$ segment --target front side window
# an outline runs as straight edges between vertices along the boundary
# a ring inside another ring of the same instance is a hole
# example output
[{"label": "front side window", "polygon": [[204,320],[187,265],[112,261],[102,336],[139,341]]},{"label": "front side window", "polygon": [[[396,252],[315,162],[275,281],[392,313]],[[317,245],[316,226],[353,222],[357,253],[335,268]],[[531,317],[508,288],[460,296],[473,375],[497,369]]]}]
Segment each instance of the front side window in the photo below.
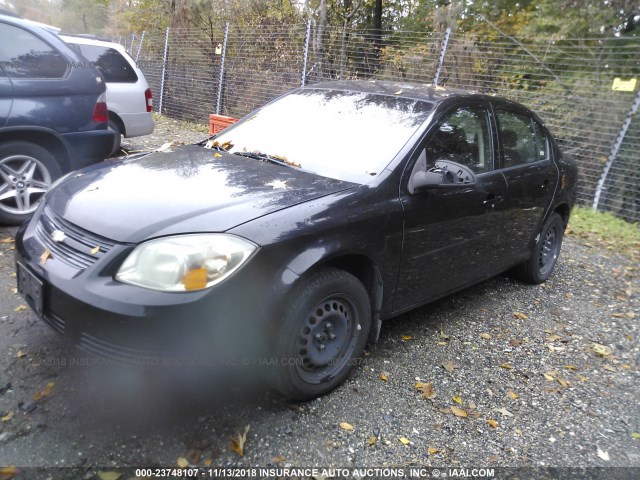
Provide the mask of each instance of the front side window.
[{"label": "front side window", "polygon": [[102,46],[92,45],[78,44],[80,50],[83,56],[100,70],[103,75],[106,82],[115,83],[133,83],[137,82],[138,78],[133,68],[127,60],[115,49]]},{"label": "front side window", "polygon": [[438,129],[431,138],[427,145],[427,163],[432,165],[439,160],[446,160],[458,163],[469,167],[476,173],[483,173],[493,170],[493,158],[487,110],[483,108],[462,107],[456,110],[445,118],[440,124]]},{"label": "front side window", "polygon": [[540,151],[536,137],[533,128],[533,122],[530,116],[525,114],[510,111],[498,110],[497,115],[499,126],[499,131],[503,150],[504,166],[506,168],[536,162],[540,160]]},{"label": "front side window", "polygon": [[8,76],[12,78],[34,78],[39,79],[50,78],[62,78],[66,73],[68,64],[64,57],[57,51],[42,40],[24,29],[0,22],[0,64]]}]

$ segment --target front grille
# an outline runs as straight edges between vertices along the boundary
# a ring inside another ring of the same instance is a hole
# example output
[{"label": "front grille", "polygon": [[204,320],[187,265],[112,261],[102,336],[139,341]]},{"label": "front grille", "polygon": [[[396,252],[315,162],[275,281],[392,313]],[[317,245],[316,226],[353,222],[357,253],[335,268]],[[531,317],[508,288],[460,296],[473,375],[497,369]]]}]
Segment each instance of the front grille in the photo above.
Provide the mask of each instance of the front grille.
[{"label": "front grille", "polygon": [[[72,267],[79,269],[84,269],[92,265],[109,251],[115,245],[113,241],[89,232],[55,215],[47,208],[42,213],[36,227],[36,235],[39,241],[50,251],[53,258],[61,261]],[[65,236],[59,241],[54,240],[54,232],[62,232]]]},{"label": "front grille", "polygon": [[162,353],[127,347],[109,342],[98,338],[86,332],[81,332],[76,346],[83,351],[100,357],[104,357],[125,362],[136,363],[148,363],[163,357]]}]

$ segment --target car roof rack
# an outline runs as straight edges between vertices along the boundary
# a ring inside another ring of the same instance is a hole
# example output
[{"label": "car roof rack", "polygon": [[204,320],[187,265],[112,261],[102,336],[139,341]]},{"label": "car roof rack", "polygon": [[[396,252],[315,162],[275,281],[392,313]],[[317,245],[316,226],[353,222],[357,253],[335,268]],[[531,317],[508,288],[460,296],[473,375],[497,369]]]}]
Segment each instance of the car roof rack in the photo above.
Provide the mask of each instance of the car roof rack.
[{"label": "car roof rack", "polygon": [[113,43],[113,40],[109,38],[103,37],[98,36],[93,34],[84,34],[70,33],[62,31],[57,34],[72,37],[82,38],[95,40],[100,41],[110,42]]}]

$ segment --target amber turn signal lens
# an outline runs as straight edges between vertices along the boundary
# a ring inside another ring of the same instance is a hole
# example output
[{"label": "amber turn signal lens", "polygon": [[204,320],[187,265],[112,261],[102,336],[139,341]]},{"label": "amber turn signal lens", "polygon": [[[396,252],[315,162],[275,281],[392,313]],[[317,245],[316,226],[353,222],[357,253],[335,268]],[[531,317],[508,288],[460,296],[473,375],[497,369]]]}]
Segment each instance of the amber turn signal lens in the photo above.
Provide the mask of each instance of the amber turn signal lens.
[{"label": "amber turn signal lens", "polygon": [[182,279],[182,283],[183,283],[187,291],[191,290],[195,290],[204,289],[207,284],[207,273],[206,269],[202,268],[198,268],[196,269],[190,270],[186,273]]}]

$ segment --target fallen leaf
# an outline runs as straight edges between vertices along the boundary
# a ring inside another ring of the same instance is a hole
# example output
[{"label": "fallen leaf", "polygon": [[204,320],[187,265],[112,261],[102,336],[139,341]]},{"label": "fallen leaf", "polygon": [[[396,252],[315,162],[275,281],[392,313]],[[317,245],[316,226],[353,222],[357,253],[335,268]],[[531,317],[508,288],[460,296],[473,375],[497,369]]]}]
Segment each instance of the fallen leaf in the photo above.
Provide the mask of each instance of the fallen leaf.
[{"label": "fallen leaf", "polygon": [[3,238],[5,239],[0,240],[0,243],[4,244],[13,243],[15,241],[14,239],[10,237]]},{"label": "fallen leaf", "polygon": [[509,417],[513,416],[513,414],[504,408],[496,408],[493,410],[502,414],[502,416],[506,416]]},{"label": "fallen leaf", "polygon": [[[203,461],[203,465],[206,467],[210,467],[213,463],[213,460],[210,458],[208,458]],[[274,463],[276,463],[275,461]]]},{"label": "fallen leaf", "polygon": [[16,467],[12,466],[8,466],[6,467],[0,467],[0,480],[9,480],[13,478],[20,473],[20,470]]},{"label": "fallen leaf", "polygon": [[51,393],[55,384],[53,383],[55,382],[49,382],[44,389],[40,391],[35,393],[32,397],[34,401],[39,401],[44,398],[48,397]]},{"label": "fallen leaf", "polygon": [[583,381],[584,383],[584,381],[588,381],[588,377],[587,377],[583,375],[578,374],[577,376],[579,380]]},{"label": "fallen leaf", "polygon": [[408,445],[412,442],[407,438],[405,437],[401,437],[397,440],[404,445]]},{"label": "fallen leaf", "polygon": [[4,423],[8,422],[9,421],[13,418],[14,414],[13,411],[10,411],[4,416],[0,418],[0,420]]},{"label": "fallen leaf", "polygon": [[482,338],[488,340],[492,338],[492,336],[490,334],[486,333],[481,333],[480,336]]},{"label": "fallen leaf", "polygon": [[27,307],[24,305],[20,305],[13,310],[16,312],[18,312],[27,310]]},{"label": "fallen leaf", "polygon": [[562,337],[556,334],[549,334],[545,339],[545,341],[549,342],[553,342],[558,340],[562,338]]},{"label": "fallen leaf", "polygon": [[431,400],[432,400],[437,397],[437,394],[433,391],[432,384],[429,382],[425,383],[419,382],[415,385],[418,390],[422,392],[424,398]]},{"label": "fallen leaf", "polygon": [[488,419],[487,422],[492,428],[496,428],[498,427],[498,423],[497,421],[493,419]]},{"label": "fallen leaf", "polygon": [[401,89],[394,93],[395,95],[399,95],[403,93],[403,90]]},{"label": "fallen leaf", "polygon": [[500,365],[500,368],[507,369],[513,369],[513,366],[511,364],[507,363],[504,363]]},{"label": "fallen leaf", "polygon": [[462,398],[459,396],[454,396],[453,395],[452,400],[455,402],[461,405],[462,403]]},{"label": "fallen leaf", "polygon": [[368,438],[367,443],[369,446],[373,446],[377,441],[377,437],[373,435]]},{"label": "fallen leaf", "polygon": [[214,154],[215,159],[216,158],[222,157],[222,155],[220,153],[216,152]]},{"label": "fallen leaf", "polygon": [[113,471],[100,471],[99,470],[98,475],[99,480],[118,480],[122,475],[123,474]]},{"label": "fallen leaf", "polygon": [[[187,459],[183,457],[179,457],[176,462],[176,465],[180,468],[187,468],[189,465],[189,463]],[[241,453],[240,455],[242,456],[243,454]]]},{"label": "fallen leaf", "polygon": [[636,439],[640,439],[640,433],[636,432],[633,432],[631,435],[632,438]]},{"label": "fallen leaf", "polygon": [[627,318],[633,319],[635,317],[635,313],[633,312],[628,312],[625,314]]},{"label": "fallen leaf", "polygon": [[90,252],[92,255],[96,255],[100,250],[100,247],[98,246],[94,246],[90,251]]},{"label": "fallen leaf", "polygon": [[411,340],[414,338],[410,335],[402,335],[402,340],[407,341]]},{"label": "fallen leaf", "polygon": [[442,363],[442,367],[447,371],[450,373],[454,373],[453,372],[457,367],[453,362],[449,361],[446,361]]},{"label": "fallen leaf", "polygon": [[609,461],[610,459],[610,457],[607,451],[603,451],[599,446],[597,449],[597,453],[598,457],[605,461]]},{"label": "fallen leaf", "polygon": [[432,447],[428,447],[427,449],[427,453],[430,455],[436,454],[440,452],[442,450]]},{"label": "fallen leaf", "polygon": [[354,430],[354,426],[349,423],[345,422],[342,422],[339,424],[340,428],[341,428],[348,431],[352,431]]},{"label": "fallen leaf", "polygon": [[20,350],[19,350],[16,355],[16,358],[22,358],[26,356],[26,353],[24,351]]},{"label": "fallen leaf", "polygon": [[45,265],[48,259],[51,258],[52,258],[52,256],[51,252],[47,249],[45,248],[44,252],[41,255],[39,261],[40,265]]},{"label": "fallen leaf", "polygon": [[578,367],[571,365],[565,365],[564,368],[567,369],[574,371],[577,371],[578,369]]},{"label": "fallen leaf", "polygon": [[443,331],[442,326],[441,327],[439,335],[441,339],[448,340],[450,339],[450,336]]},{"label": "fallen leaf", "polygon": [[283,455],[279,455],[273,458],[272,459],[272,463],[281,463],[285,461],[286,459]]},{"label": "fallen leaf", "polygon": [[459,417],[466,418],[468,415],[466,411],[457,407],[453,406],[451,406],[450,409],[453,414]]},{"label": "fallen leaf", "polygon": [[247,425],[245,428],[243,433],[238,433],[234,436],[230,436],[230,449],[237,454],[242,457],[244,456],[244,447],[247,439],[247,435],[251,425]]},{"label": "fallen leaf", "polygon": [[522,342],[520,340],[514,339],[509,342],[511,346],[516,348],[520,346],[521,346]]},{"label": "fallen leaf", "polygon": [[604,365],[603,368],[604,369],[608,371],[610,371],[615,372],[616,370],[615,368],[610,365]]},{"label": "fallen leaf", "polygon": [[386,372],[382,372],[380,375],[380,380],[387,382],[388,380],[388,373]]},{"label": "fallen leaf", "polygon": [[515,400],[519,398],[519,395],[516,393],[512,391],[508,391],[507,394],[511,399]]},{"label": "fallen leaf", "polygon": [[610,347],[600,344],[593,342],[592,347],[593,351],[600,356],[604,357],[609,356],[612,354],[612,350]]},{"label": "fallen leaf", "polygon": [[163,152],[172,151],[170,150],[169,150],[173,143],[174,142],[167,142],[163,144],[158,148],[157,147],[156,152]]},{"label": "fallen leaf", "polygon": [[513,312],[513,316],[518,319],[523,320],[527,319],[529,317],[525,314],[520,312]]},{"label": "fallen leaf", "polygon": [[514,428],[516,429],[514,431],[516,435],[520,436],[522,435],[522,431],[518,428]]}]

